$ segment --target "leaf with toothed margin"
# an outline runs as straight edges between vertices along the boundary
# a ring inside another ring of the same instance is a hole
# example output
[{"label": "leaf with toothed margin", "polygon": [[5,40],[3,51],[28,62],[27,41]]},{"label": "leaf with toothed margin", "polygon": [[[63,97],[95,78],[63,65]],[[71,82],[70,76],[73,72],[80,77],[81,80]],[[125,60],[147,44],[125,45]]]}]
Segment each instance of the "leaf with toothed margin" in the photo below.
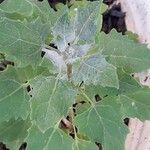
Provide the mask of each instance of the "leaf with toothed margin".
[{"label": "leaf with toothed margin", "polygon": [[98,102],[92,106],[86,111],[75,118],[75,125],[77,126],[78,130],[78,132],[84,134],[89,137],[90,140],[94,142],[101,143],[103,148],[106,150],[121,150],[124,146],[124,141],[126,137],[127,131],[128,131],[126,126],[123,123],[117,111],[111,106],[111,101],[109,104],[105,105],[106,104],[101,104],[101,102]]},{"label": "leaf with toothed margin", "polygon": [[46,0],[41,1],[35,0],[27,0],[31,2],[29,3],[32,3],[33,7],[33,16],[32,14],[33,19],[36,18],[40,18],[40,20],[44,23],[48,23],[50,27],[53,26],[59,17],[63,15],[62,14],[66,11],[67,8],[68,10],[67,6],[64,7],[58,11],[57,12],[52,9],[49,5],[48,1],[47,0],[45,1]]},{"label": "leaf with toothed margin", "polygon": [[16,0],[7,0],[3,1],[0,5],[0,10],[4,11],[2,12],[11,13],[16,13],[26,16],[31,16],[33,12],[33,8],[32,3],[27,0],[18,0],[20,1]]},{"label": "leaf with toothed margin", "polygon": [[66,12],[58,19],[56,23],[52,29],[53,34],[54,38],[54,42],[57,46],[60,52],[61,50],[61,52],[65,51],[68,46],[68,43],[73,42],[73,41],[75,38],[74,22],[70,20],[72,19],[69,17],[69,13],[68,11]]},{"label": "leaf with toothed margin", "polygon": [[139,84],[141,83],[138,83],[135,79],[135,78],[128,74],[120,70],[117,71],[119,78],[119,87],[118,94],[125,94],[132,93],[139,90],[141,87],[142,89],[142,85]]},{"label": "leaf with toothed margin", "polygon": [[48,77],[40,76],[36,78],[30,83],[33,89],[31,92],[31,93],[33,97],[31,101],[32,105],[31,106],[32,111],[31,118],[42,131],[46,131],[49,127],[53,127],[63,116],[66,116],[69,108],[74,102],[76,94],[76,90],[74,89],[73,88],[70,83],[66,81],[60,80],[56,77]]},{"label": "leaf with toothed margin", "polygon": [[77,138],[73,139],[68,135],[58,128],[57,127],[48,129],[46,132],[42,133],[36,126],[32,126],[29,130],[29,134],[26,140],[26,141],[28,144],[28,149],[30,149],[35,150],[33,149],[40,150],[52,150],[50,149],[59,150],[97,150],[98,147],[93,143],[89,141],[82,140]]},{"label": "leaf with toothed margin", "polygon": [[98,19],[100,16],[100,12],[101,0],[99,2],[95,1],[97,2],[91,2],[87,4],[87,5],[83,7],[79,7],[77,10],[77,14],[75,22],[76,32],[76,37],[75,41],[78,42],[80,40],[90,43],[94,41],[97,28],[97,23]]},{"label": "leaf with toothed margin", "polygon": [[19,119],[16,120],[12,119],[7,122],[4,122],[0,123],[0,141],[6,144],[6,147],[12,150],[19,150],[19,148],[24,141],[28,133],[27,131],[28,129],[31,125],[31,123],[29,119],[25,120],[23,120],[19,118]]},{"label": "leaf with toothed margin", "polygon": [[[113,32],[109,36],[102,33],[96,33],[99,29],[101,2],[87,2],[76,8],[73,12],[65,6],[61,11],[55,12],[50,8],[47,1],[40,2],[36,0],[25,0],[11,6],[15,1],[5,0],[0,6],[0,40],[0,54],[2,53],[7,60],[14,61],[15,65],[14,68],[7,66],[6,70],[0,72],[0,140],[7,144],[10,149],[19,149],[19,144],[25,137],[27,128],[32,127],[28,130],[29,136],[25,139],[28,143],[27,148],[39,150],[43,149],[68,150],[94,150],[99,149],[94,142],[101,143],[104,150],[123,150],[125,137],[127,133],[127,129],[122,122],[125,117],[137,117],[142,120],[149,119],[149,99],[150,95],[149,89],[139,85],[129,74],[129,73],[149,68],[149,53],[146,47],[128,40],[126,35],[123,37]],[[75,112],[76,116],[73,115],[72,123],[77,130],[75,139],[73,139],[59,128],[58,122],[65,116],[70,115],[70,107],[76,102],[82,104],[77,106]],[[30,117],[32,124],[27,125],[23,126],[23,119],[26,119]],[[55,43],[58,49],[48,47],[50,41]],[[102,96],[102,100],[97,102],[95,100],[96,93]],[[41,59],[41,50],[47,53]],[[66,80],[66,73],[70,81]],[[0,56],[1,61],[6,59]],[[31,88],[29,93],[27,87]],[[124,72],[120,73],[121,68]],[[22,133],[25,134],[22,139]],[[54,33],[53,38],[52,40],[52,33]],[[32,4],[29,7],[28,3]],[[12,118],[16,119],[15,122]],[[80,93],[81,91],[86,93]],[[81,101],[85,104],[80,103]]]},{"label": "leaf with toothed margin", "polygon": [[132,93],[137,91],[141,88],[143,87],[139,84],[138,83],[133,77],[127,74],[126,73],[119,70],[118,72],[117,70],[118,75],[119,85],[119,89],[114,88],[110,87],[103,87],[100,85],[92,85],[94,84],[86,85],[85,88],[85,92],[89,97],[92,101],[95,101],[95,96],[98,95],[99,95],[100,99],[102,99],[109,96],[115,96],[123,94],[127,94]]},{"label": "leaf with toothed margin", "polygon": [[118,78],[116,71],[116,68],[112,65],[106,62],[105,58],[101,55],[94,55],[80,62],[77,68],[76,66],[75,69],[73,71],[73,77],[72,79],[74,83],[79,84],[83,81],[86,85],[92,84],[97,85],[101,85],[105,87],[107,86],[109,87],[113,87],[117,88],[119,87]]},{"label": "leaf with toothed margin", "polygon": [[26,119],[30,111],[29,100],[30,98],[28,94],[27,93],[26,87],[27,85],[20,80],[20,78],[19,74],[16,69],[10,67],[6,70],[2,72],[0,72],[0,122],[7,121],[12,118],[16,118],[15,119],[19,118]]},{"label": "leaf with toothed margin", "polygon": [[30,112],[30,97],[28,91],[27,93],[27,88],[29,85],[29,81],[32,81],[33,78],[41,74],[48,74],[46,69],[38,67],[37,70],[35,67],[34,69],[30,66],[28,66],[24,68],[18,68],[10,67],[10,66],[5,70],[0,72],[0,122],[7,121],[13,118],[17,119],[18,118],[26,119]]},{"label": "leaf with toothed margin", "polygon": [[19,67],[23,67],[29,65],[33,65],[33,66],[37,65],[40,61],[41,59],[40,55],[42,47],[43,42],[39,33],[34,30],[34,28],[30,28],[28,27],[28,23],[18,21],[14,21],[6,18],[1,21],[0,22],[0,27],[1,25],[0,32],[0,52],[5,53],[8,59],[9,57],[9,60],[14,61],[15,65]]},{"label": "leaf with toothed margin", "polygon": [[150,120],[150,103],[149,99],[150,95],[150,89],[148,88],[143,88],[131,93],[128,93],[120,95],[117,100],[120,104],[120,108],[123,115],[127,117],[136,117],[144,121],[145,120]]},{"label": "leaf with toothed margin", "polygon": [[133,73],[145,70],[150,68],[150,51],[146,46],[146,45],[138,43],[128,38],[127,34],[123,36],[114,31],[111,32],[111,33],[107,35],[101,32],[99,35],[100,39],[99,42],[100,40],[99,46],[102,51],[102,54],[107,57],[108,62],[112,64],[117,67],[123,68],[126,71],[130,73]]},{"label": "leaf with toothed margin", "polygon": [[79,40],[89,43],[94,42],[96,31],[97,24],[97,20],[100,16],[98,14],[100,7],[101,2],[95,2],[91,3],[89,3],[84,7],[85,8],[81,7],[77,9],[77,14],[73,19],[73,17],[71,18],[68,10],[58,19],[52,30],[54,38],[53,40],[54,42],[57,46],[60,52],[62,52],[66,50],[69,46],[68,47],[68,43],[77,44]]}]

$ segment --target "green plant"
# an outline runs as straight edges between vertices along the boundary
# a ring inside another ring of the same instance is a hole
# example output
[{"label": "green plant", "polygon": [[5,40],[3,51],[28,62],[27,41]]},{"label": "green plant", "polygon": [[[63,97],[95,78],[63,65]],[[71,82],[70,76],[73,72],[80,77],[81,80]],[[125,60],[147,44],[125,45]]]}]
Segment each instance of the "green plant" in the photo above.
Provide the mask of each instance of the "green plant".
[{"label": "green plant", "polygon": [[[123,119],[127,117],[136,117],[142,120],[150,119],[150,104],[149,100],[150,94],[150,89],[139,84],[130,74],[150,68],[150,52],[145,45],[140,44],[130,39],[127,35],[123,36],[113,31],[107,35],[100,32],[101,24],[101,12],[102,8],[101,1],[95,2],[77,2],[69,9],[65,6],[56,12],[51,9],[46,1],[40,2],[33,0],[5,0],[0,6],[0,62],[8,61],[13,63],[4,64],[3,69],[0,73],[0,141],[5,143],[10,150],[17,150],[23,142],[27,142],[27,149],[32,150],[94,150],[98,149],[95,143],[101,143],[104,150],[123,150],[125,138],[128,131],[127,126],[123,123]],[[62,121],[68,116],[69,118],[69,127],[62,127]],[[74,140],[69,134],[73,134]],[[55,43],[55,48],[51,43]],[[41,53],[45,55],[41,58]]]}]

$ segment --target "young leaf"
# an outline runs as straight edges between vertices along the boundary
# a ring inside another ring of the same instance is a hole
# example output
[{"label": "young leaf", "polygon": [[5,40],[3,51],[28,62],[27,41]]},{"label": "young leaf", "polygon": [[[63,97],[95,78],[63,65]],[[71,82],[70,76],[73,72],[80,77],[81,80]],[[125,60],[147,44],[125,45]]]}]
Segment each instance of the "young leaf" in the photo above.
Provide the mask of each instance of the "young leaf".
[{"label": "young leaf", "polygon": [[[48,77],[50,74],[56,74],[59,73],[55,66],[53,65],[53,63],[47,59],[45,56],[43,58],[40,64],[39,64],[39,67],[38,67],[41,71],[44,72],[42,73],[43,74],[43,73],[46,73]],[[44,69],[44,70],[43,69]],[[49,72],[49,73],[48,72]],[[41,74],[41,73],[40,74]]]},{"label": "young leaf", "polygon": [[72,64],[78,60],[79,60],[83,57],[86,56],[86,55],[90,49],[91,47],[91,45],[89,44],[79,45],[81,44],[78,44],[74,45],[70,45],[66,50],[64,53],[65,62],[69,64]]},{"label": "young leaf", "polygon": [[98,17],[101,17],[97,14],[100,14],[100,9],[101,1],[97,2],[91,2],[87,4],[84,8],[80,7],[78,8],[77,15],[75,23],[76,31],[76,37],[75,41],[77,42],[78,40],[82,40],[86,42],[93,42],[95,38],[96,31],[97,25],[97,21]]},{"label": "young leaf", "polygon": [[88,85],[91,84],[97,85],[99,84],[105,87],[107,86],[109,87],[113,87],[118,88],[119,86],[118,79],[116,71],[116,68],[110,64],[106,62],[105,58],[101,55],[96,55],[92,56],[87,59],[83,60],[81,64],[78,68],[78,69],[73,75],[73,80],[75,83],[79,83],[80,84],[83,80],[84,82],[84,83]]},{"label": "young leaf", "polygon": [[7,57],[11,59],[11,61],[15,61],[15,65],[23,67],[23,66],[32,65],[37,65],[40,61],[40,56],[42,44],[42,41],[39,34],[32,28],[32,29],[27,26],[26,24],[19,21],[15,21],[8,19],[4,18],[0,23],[1,28],[0,29],[0,52],[1,52],[7,55]]},{"label": "young leaf", "polygon": [[33,97],[31,101],[32,101],[32,105],[31,106],[32,112],[31,116],[32,120],[34,120],[36,124],[41,130],[41,131],[45,131],[49,128],[55,126],[56,123],[64,116],[66,116],[69,108],[74,102],[76,94],[76,92],[67,81],[62,81],[60,80],[56,77],[44,77],[41,76],[36,78],[31,82],[31,87],[33,88],[32,93]]},{"label": "young leaf", "polygon": [[9,69],[3,72],[0,72],[0,122],[7,121],[12,118],[16,118],[14,119],[21,118],[26,119],[28,115],[30,110],[29,101],[30,98],[28,94],[27,93],[26,87],[25,83],[20,82],[19,75],[18,75],[16,70],[12,68],[9,68]]},{"label": "young leaf", "polygon": [[66,73],[67,67],[62,55],[58,54],[57,52],[50,49],[51,50],[47,49],[43,49],[43,52],[45,52],[45,59],[50,59],[47,61],[50,61],[53,65],[57,73],[58,71],[58,73],[62,72]]},{"label": "young leaf", "polygon": [[98,14],[100,7],[100,2],[94,2],[86,5],[85,8],[82,8],[82,7],[78,9],[76,18],[73,16],[71,19],[69,16],[69,12],[67,11],[58,19],[55,25],[52,30],[53,32],[54,40],[53,40],[54,42],[57,46],[59,50],[60,51],[62,52],[66,50],[68,46],[68,42],[70,45],[70,43],[77,44],[79,40],[83,40],[85,43],[88,42],[93,42],[95,38],[96,30],[96,22],[99,15]]},{"label": "young leaf", "polygon": [[57,21],[55,25],[52,30],[54,38],[54,42],[57,46],[58,48],[61,52],[65,51],[68,46],[68,42],[69,43],[73,41],[75,37],[75,33],[74,26],[73,22],[71,22],[71,18],[69,16],[68,12],[64,12],[66,13],[62,15]]}]

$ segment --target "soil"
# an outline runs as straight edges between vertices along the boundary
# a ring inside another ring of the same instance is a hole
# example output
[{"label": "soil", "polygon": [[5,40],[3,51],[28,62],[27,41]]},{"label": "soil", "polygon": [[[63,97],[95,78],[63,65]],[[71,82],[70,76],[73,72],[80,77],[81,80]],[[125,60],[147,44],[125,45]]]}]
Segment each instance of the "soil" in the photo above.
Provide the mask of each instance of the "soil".
[{"label": "soil", "polygon": [[26,150],[27,144],[25,141],[20,147],[19,150]]},{"label": "soil", "polygon": [[117,30],[117,32],[122,32],[122,34],[125,34],[126,30],[127,32],[125,21],[125,14],[123,11],[122,13],[121,6],[120,4],[115,4],[113,5],[112,3],[112,6],[108,5],[109,6],[107,10],[102,14],[103,18],[102,28],[101,31],[104,31],[107,35],[113,28]]},{"label": "soil", "polygon": [[10,150],[8,149],[7,149],[5,144],[1,142],[0,143],[0,150]]},{"label": "soil", "polygon": [[0,4],[1,3],[5,0],[0,0]]},{"label": "soil", "polygon": [[129,118],[125,118],[124,120],[124,124],[128,126],[129,124]]}]

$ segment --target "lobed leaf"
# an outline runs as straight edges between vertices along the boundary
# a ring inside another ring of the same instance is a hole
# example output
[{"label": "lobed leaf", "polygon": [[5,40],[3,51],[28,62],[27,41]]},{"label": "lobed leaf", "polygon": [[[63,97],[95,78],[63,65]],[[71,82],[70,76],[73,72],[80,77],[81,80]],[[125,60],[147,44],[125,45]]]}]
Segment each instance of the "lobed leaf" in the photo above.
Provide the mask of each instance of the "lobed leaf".
[{"label": "lobed leaf", "polygon": [[103,33],[100,34],[100,49],[102,49],[102,54],[107,57],[108,57],[108,62],[114,65],[114,66],[123,68],[128,72],[132,73],[142,71],[146,69],[150,68],[150,52],[148,48],[146,46],[139,43],[137,43],[131,40],[126,36],[122,36],[122,35],[117,33],[114,31],[107,35]]},{"label": "lobed leaf", "polygon": [[91,84],[97,85],[99,84],[105,87],[107,86],[109,87],[113,87],[118,88],[119,84],[118,86],[118,79],[116,71],[116,68],[112,65],[106,62],[105,58],[101,55],[94,55],[82,61],[81,65],[79,66],[77,71],[73,74],[73,80],[74,82],[79,84],[83,81],[84,83],[88,85]]},{"label": "lobed leaf", "polygon": [[12,119],[7,122],[2,122],[0,125],[0,141],[6,144],[8,149],[9,147],[11,150],[15,150],[19,149],[19,148],[22,144],[28,133],[27,134],[27,130],[31,125],[30,121],[29,119],[25,120],[23,120],[19,118],[19,119],[16,120]]},{"label": "lobed leaf", "polygon": [[116,73],[118,73],[119,79],[119,87],[118,94],[126,94],[135,92],[142,88],[142,84],[141,86],[140,83],[138,83],[135,79],[135,78],[130,75],[129,75],[121,70],[120,70]]},{"label": "lobed leaf", "polygon": [[39,18],[42,22],[43,24],[47,24],[47,28],[48,26],[50,30],[52,26],[53,27],[58,19],[63,15],[61,14],[65,14],[63,13],[67,11],[65,10],[69,8],[65,7],[64,7],[58,11],[57,12],[52,9],[49,5],[48,1],[46,0],[41,1],[35,0],[28,0],[32,3],[33,7],[33,15],[29,18],[32,20]]},{"label": "lobed leaf", "polygon": [[43,42],[40,36],[33,28],[29,28],[27,24],[24,23],[19,21],[15,21],[8,19],[4,18],[0,23],[1,28],[0,29],[0,52],[4,53],[9,59],[9,60],[14,61],[16,66],[21,67],[23,67],[29,65],[36,65],[40,62],[41,58],[40,55]]},{"label": "lobed leaf", "polygon": [[119,150],[123,149],[124,145],[125,138],[128,130],[122,122],[120,117],[116,111],[111,105],[111,103],[107,105],[103,105],[99,102],[100,103],[97,103],[93,106],[83,113],[79,115],[75,118],[75,123],[80,133],[87,135],[90,139],[91,141],[100,143],[102,144],[104,149],[107,150]]},{"label": "lobed leaf", "polygon": [[9,69],[3,72],[0,72],[0,109],[0,122],[7,121],[13,118],[17,119],[18,118],[26,119],[29,114],[30,110],[29,101],[30,98],[28,94],[27,95],[26,84],[21,82],[18,74],[17,70],[13,69],[14,68],[9,68]]},{"label": "lobed leaf", "polygon": [[31,87],[33,88],[32,93],[33,97],[31,101],[32,101],[31,109],[32,109],[31,119],[33,120],[40,129],[40,130],[45,131],[49,128],[54,126],[58,121],[60,121],[63,116],[66,116],[69,108],[74,102],[76,94],[76,90],[73,89],[71,85],[67,82],[66,81],[62,81],[55,77],[46,77],[42,76],[34,79],[31,83]]},{"label": "lobed leaf", "polygon": [[135,92],[127,94],[124,94],[120,95],[120,97],[116,100],[120,103],[121,107],[120,106],[121,111],[124,115],[125,116],[132,117],[136,117],[142,120],[150,120],[150,101],[149,103],[150,92],[149,88],[142,88],[144,89],[140,89]]},{"label": "lobed leaf", "polygon": [[29,134],[27,138],[28,148],[34,150],[34,149],[39,150],[48,150],[52,149],[59,150],[93,150],[97,150],[97,146],[93,143],[89,142],[91,141],[86,141],[79,139],[78,138],[74,140],[69,136],[57,127],[48,129],[46,132],[42,133],[36,126],[32,126],[30,130],[29,129]]},{"label": "lobed leaf", "polygon": [[73,42],[73,41],[75,37],[75,33],[74,26],[73,22],[71,22],[71,18],[69,16],[68,12],[67,12],[63,14],[57,21],[55,25],[52,30],[54,38],[54,42],[57,46],[60,52],[61,50],[61,52],[65,51],[68,46],[68,43]]},{"label": "lobed leaf", "polygon": [[32,3],[27,0],[18,0],[20,1],[16,0],[6,0],[0,4],[0,10],[4,11],[2,12],[11,13],[16,13],[26,16],[31,16],[33,12],[33,8]]},{"label": "lobed leaf", "polygon": [[79,7],[77,11],[77,15],[75,23],[76,29],[76,37],[75,41],[77,42],[78,40],[82,40],[86,42],[92,42],[94,41],[97,28],[97,21],[98,17],[101,17],[98,15],[100,12],[101,1],[99,2],[95,2],[89,3],[83,8],[84,7]]}]

